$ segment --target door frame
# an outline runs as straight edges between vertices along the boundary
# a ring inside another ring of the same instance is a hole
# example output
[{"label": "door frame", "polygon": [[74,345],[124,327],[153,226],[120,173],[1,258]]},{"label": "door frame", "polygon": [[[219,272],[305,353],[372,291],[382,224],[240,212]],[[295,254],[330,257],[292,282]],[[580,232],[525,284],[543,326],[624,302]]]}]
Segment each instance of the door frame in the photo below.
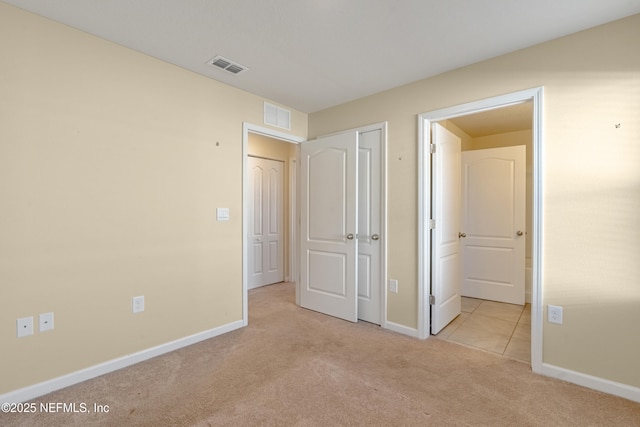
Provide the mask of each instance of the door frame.
[{"label": "door frame", "polygon": [[532,232],[532,305],[531,364],[533,372],[542,373],[542,329],[543,312],[542,301],[543,291],[542,282],[543,264],[542,251],[543,237],[542,233],[543,227],[543,180],[542,171],[543,137],[542,115],[543,87],[530,89],[423,113],[418,115],[418,338],[427,339],[430,335],[429,297],[430,293],[430,262],[431,258],[429,221],[431,209],[431,171],[429,147],[431,143],[431,124],[440,121],[529,101],[533,103],[532,131],[533,135],[533,181]]},{"label": "door frame", "polygon": [[[300,137],[260,126],[245,122],[243,122],[242,151],[242,251],[242,283],[243,305],[242,309],[243,315],[243,326],[248,326],[248,249],[249,215],[248,208],[249,204],[248,200],[249,194],[248,157],[248,141],[250,133],[261,135],[287,143],[298,144],[306,140],[306,138]],[[295,206],[291,204],[291,198],[294,197],[293,202],[295,204],[295,191],[290,192],[290,213],[295,214],[290,218],[289,225],[289,236],[295,238],[296,235]],[[289,263],[290,271],[292,264],[296,264],[294,274],[297,274],[297,245],[294,247],[289,246]],[[297,277],[289,277],[289,279],[298,282]],[[292,186],[291,180],[289,185]]]},{"label": "door frame", "polygon": [[[356,131],[358,134],[376,130],[381,130],[382,140],[380,154],[381,158],[380,160],[381,166],[380,175],[381,186],[380,239],[380,275],[381,279],[380,288],[381,304],[380,308],[381,312],[381,320],[380,327],[386,329],[390,328],[387,318],[387,263],[388,265],[387,252],[388,241],[387,234],[388,227],[387,220],[388,215],[387,196],[388,185],[387,178],[387,167],[388,126],[386,121],[376,123],[355,128],[340,131],[318,136],[315,138],[327,137],[343,133]],[[299,281],[296,281],[296,304],[300,306],[299,293]]]}]

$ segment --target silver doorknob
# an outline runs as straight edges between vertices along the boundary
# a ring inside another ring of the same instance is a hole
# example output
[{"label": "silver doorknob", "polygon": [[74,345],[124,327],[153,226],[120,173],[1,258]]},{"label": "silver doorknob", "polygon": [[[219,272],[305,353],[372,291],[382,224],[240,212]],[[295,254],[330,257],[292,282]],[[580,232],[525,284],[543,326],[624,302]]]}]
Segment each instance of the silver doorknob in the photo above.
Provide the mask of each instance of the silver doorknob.
[{"label": "silver doorknob", "polygon": [[375,241],[379,240],[379,235],[377,234],[373,234],[371,237],[372,240],[377,240]]},{"label": "silver doorknob", "polygon": [[346,238],[349,240],[353,240],[354,239],[354,235],[352,233],[348,233],[350,234],[347,234]]},{"label": "silver doorknob", "polygon": [[466,237],[466,233],[460,232],[459,234],[459,238],[464,238]]},{"label": "silver doorknob", "polygon": [[524,233],[522,231],[518,230],[516,234],[519,236],[522,236]]}]

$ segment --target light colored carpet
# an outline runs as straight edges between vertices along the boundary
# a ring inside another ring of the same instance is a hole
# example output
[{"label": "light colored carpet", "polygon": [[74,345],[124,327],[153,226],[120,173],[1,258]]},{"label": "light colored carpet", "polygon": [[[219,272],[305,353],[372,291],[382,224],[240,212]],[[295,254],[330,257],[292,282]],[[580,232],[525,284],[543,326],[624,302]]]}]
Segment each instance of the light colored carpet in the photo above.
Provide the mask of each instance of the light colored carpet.
[{"label": "light colored carpet", "polygon": [[407,426],[640,426],[640,404],[534,374],[526,363],[437,339],[422,341],[387,331],[365,322],[354,324],[299,308],[294,303],[293,284],[278,284],[250,291],[249,327],[232,332],[45,396],[34,402],[82,402],[109,405],[109,414],[59,414],[0,415],[0,426],[249,426],[326,426],[349,425]]}]

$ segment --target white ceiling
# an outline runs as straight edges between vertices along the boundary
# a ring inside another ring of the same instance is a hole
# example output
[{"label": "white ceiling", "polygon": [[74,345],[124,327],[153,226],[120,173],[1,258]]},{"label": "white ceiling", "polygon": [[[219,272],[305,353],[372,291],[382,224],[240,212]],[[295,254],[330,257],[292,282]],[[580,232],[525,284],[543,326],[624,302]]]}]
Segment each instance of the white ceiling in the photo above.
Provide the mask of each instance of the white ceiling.
[{"label": "white ceiling", "polygon": [[[302,111],[309,113],[500,55],[640,12],[640,0],[217,0],[2,0],[14,5],[198,73]],[[237,76],[205,64],[216,55],[221,55],[249,68]]]}]

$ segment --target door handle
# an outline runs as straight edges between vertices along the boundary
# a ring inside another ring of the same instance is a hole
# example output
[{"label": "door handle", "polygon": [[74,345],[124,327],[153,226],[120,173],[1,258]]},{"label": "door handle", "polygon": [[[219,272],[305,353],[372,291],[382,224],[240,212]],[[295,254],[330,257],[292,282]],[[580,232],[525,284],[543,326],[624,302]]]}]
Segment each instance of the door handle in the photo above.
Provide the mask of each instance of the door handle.
[{"label": "door handle", "polygon": [[459,238],[464,238],[466,237],[466,233],[462,232],[459,232]]},{"label": "door handle", "polygon": [[516,236],[522,236],[524,233],[522,231],[518,230],[516,234],[518,235]]},{"label": "door handle", "polygon": [[379,235],[377,234],[373,234],[371,237],[371,239],[376,241],[379,240]]},{"label": "door handle", "polygon": [[350,234],[347,234],[346,238],[349,240],[353,240],[354,239],[354,235],[352,233],[348,233]]}]

